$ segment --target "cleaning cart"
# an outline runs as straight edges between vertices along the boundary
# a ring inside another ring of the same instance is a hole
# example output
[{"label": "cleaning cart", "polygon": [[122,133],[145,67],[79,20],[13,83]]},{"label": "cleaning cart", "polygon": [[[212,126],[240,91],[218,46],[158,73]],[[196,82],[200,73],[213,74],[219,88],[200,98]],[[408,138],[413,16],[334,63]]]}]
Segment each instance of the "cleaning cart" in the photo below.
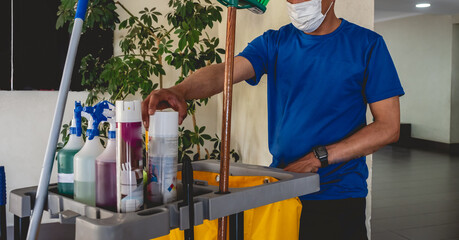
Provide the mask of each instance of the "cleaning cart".
[{"label": "cleaning cart", "polygon": [[[230,165],[230,177],[247,176],[245,181],[250,182],[250,177],[262,177],[264,183],[252,187],[236,188],[230,185],[229,194],[218,194],[218,188],[214,183],[218,183],[220,162],[215,160],[193,162],[193,168],[196,173],[206,172],[207,180],[196,176],[193,184],[194,206],[194,225],[200,225],[207,221],[231,215],[234,220],[241,219],[241,215],[244,211],[314,192],[319,191],[319,175],[311,173],[299,174],[272,168],[236,163]],[[56,185],[50,186],[47,201],[44,208],[52,218],[58,219],[61,224],[75,224],[76,231],[75,239],[87,240],[98,239],[150,239],[168,235],[174,229],[186,230],[190,228],[188,206],[181,206],[182,198],[182,184],[177,185],[178,201],[162,205],[148,207],[136,212],[126,213],[117,213],[106,209],[90,206],[76,201],[71,198],[58,194]],[[37,188],[30,187],[11,191],[10,196],[10,212],[15,215],[15,229],[27,229],[30,216],[33,209],[34,198]],[[239,225],[231,225],[230,232],[231,239],[240,239],[243,234],[243,226],[239,220]],[[24,239],[25,235],[15,237],[15,239]],[[182,169],[182,165],[178,165],[178,172]]]}]

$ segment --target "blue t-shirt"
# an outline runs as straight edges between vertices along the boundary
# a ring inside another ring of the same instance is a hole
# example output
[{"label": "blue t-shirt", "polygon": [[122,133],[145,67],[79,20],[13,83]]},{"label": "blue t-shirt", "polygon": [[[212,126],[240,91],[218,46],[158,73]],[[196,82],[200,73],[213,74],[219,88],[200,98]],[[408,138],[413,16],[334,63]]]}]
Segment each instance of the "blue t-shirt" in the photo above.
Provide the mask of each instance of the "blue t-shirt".
[{"label": "blue t-shirt", "polygon": [[[257,77],[246,81],[252,85],[257,85],[264,74],[268,74],[268,120],[269,148],[273,158],[272,167],[284,167],[309,153],[313,147],[330,145],[351,135],[366,125],[366,116],[367,104],[404,94],[398,75],[383,38],[374,32],[343,20],[338,29],[327,35],[316,36],[304,34],[291,24],[284,26],[278,30],[269,30],[251,42],[239,55],[251,61]],[[368,172],[365,156],[345,163],[331,165],[323,169],[319,169],[321,188],[319,192],[300,197],[301,199],[317,200],[367,197],[367,182]]]}]

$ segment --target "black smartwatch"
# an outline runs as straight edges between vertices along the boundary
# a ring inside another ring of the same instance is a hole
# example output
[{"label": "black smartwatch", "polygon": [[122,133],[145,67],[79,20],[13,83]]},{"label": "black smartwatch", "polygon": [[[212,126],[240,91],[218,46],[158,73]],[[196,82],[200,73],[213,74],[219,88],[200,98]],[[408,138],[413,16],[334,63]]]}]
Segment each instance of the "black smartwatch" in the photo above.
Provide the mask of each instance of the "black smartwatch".
[{"label": "black smartwatch", "polygon": [[313,152],[315,156],[321,163],[321,168],[324,168],[328,166],[329,165],[328,158],[328,153],[326,149],[326,147],[322,146],[318,146],[313,148]]}]

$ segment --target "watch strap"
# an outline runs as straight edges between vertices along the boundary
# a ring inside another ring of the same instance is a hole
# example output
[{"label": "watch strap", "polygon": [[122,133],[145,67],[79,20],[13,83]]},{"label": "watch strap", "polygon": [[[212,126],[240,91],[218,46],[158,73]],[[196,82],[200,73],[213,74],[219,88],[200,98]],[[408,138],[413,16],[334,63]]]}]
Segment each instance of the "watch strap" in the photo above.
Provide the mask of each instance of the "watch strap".
[{"label": "watch strap", "polygon": [[326,148],[327,147],[322,146],[318,146],[313,148],[313,152],[315,156],[321,163],[321,168],[324,168],[328,166],[329,165],[328,158],[328,152]]}]

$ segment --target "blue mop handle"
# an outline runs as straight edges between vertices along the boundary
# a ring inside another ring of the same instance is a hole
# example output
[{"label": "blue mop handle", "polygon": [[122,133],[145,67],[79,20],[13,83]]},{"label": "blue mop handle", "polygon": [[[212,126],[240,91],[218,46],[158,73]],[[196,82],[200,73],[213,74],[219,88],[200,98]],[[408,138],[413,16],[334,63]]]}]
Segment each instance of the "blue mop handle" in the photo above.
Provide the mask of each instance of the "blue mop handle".
[{"label": "blue mop handle", "polygon": [[79,1],[78,2],[76,12],[75,19],[79,18],[84,21],[87,9],[88,4],[88,0],[81,0]]},{"label": "blue mop handle", "polygon": [[27,240],[37,239],[44,206],[48,196],[48,188],[54,161],[55,154],[64,112],[70,86],[76,55],[78,48],[80,37],[82,31],[83,23],[86,13],[88,4],[88,0],[79,0],[78,3],[71,37],[63,72],[55,111],[44,160],[40,178],[35,198],[35,203],[27,236]]}]

